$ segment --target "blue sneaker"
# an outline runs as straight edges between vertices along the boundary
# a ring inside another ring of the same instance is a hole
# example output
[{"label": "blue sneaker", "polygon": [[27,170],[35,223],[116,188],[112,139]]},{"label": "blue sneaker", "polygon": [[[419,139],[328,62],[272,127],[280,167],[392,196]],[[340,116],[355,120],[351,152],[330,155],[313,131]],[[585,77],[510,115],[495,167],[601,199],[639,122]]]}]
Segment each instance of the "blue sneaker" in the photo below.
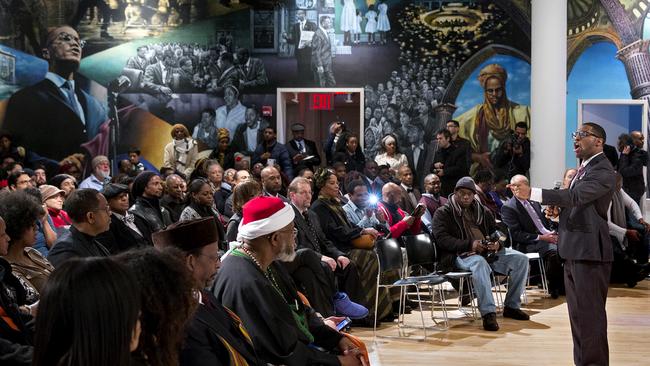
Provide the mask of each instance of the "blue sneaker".
[{"label": "blue sneaker", "polygon": [[361,305],[351,301],[346,293],[341,292],[337,292],[333,297],[335,310],[337,315],[346,316],[352,319],[361,319],[366,317],[369,313],[368,309]]}]

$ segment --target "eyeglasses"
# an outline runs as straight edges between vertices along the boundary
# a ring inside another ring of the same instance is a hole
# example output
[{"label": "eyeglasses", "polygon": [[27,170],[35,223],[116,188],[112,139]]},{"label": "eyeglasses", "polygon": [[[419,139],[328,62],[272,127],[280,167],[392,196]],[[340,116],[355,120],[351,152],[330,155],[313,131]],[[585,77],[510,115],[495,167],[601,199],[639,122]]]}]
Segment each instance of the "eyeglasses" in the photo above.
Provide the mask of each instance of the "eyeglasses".
[{"label": "eyeglasses", "polygon": [[216,256],[212,256],[201,253],[200,253],[197,255],[206,257],[208,258],[215,263],[220,261],[220,257],[221,257],[218,253]]},{"label": "eyeglasses", "polygon": [[584,138],[588,136],[593,136],[597,138],[602,138],[602,137],[598,135],[588,131],[576,131],[572,133],[572,138],[575,139],[579,137],[580,139]]},{"label": "eyeglasses", "polygon": [[60,32],[57,36],[50,44],[54,42],[55,41],[59,41],[63,42],[70,43],[73,41],[77,43],[82,50],[85,46],[87,42],[65,32]]},{"label": "eyeglasses", "polygon": [[[298,230],[295,228],[293,228],[292,231],[293,238],[296,239],[298,234]],[[284,233],[288,231],[289,230],[284,230],[286,231],[279,231],[276,233]],[[268,236],[268,238],[269,240],[272,236],[272,234]]]},{"label": "eyeglasses", "polygon": [[94,212],[98,212],[103,211],[107,213],[109,216],[111,213],[111,209],[109,205],[105,205],[107,206],[97,208]]}]

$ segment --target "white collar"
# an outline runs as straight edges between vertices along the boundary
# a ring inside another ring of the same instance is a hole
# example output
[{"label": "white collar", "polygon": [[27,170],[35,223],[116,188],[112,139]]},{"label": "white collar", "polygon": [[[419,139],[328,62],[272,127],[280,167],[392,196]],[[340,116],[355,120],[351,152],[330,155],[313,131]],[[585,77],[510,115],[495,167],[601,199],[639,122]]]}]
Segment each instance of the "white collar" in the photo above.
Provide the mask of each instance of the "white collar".
[{"label": "white collar", "polygon": [[601,152],[598,153],[583,161],[581,164],[582,167],[586,167],[588,163],[592,160],[597,156],[601,154],[603,154],[602,150]]}]

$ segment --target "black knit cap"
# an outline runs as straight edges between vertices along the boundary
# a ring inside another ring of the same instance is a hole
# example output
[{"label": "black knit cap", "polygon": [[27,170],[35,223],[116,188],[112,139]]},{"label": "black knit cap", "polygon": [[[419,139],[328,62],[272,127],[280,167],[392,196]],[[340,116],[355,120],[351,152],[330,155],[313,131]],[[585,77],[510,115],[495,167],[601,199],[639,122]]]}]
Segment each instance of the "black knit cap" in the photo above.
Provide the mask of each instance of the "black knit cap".
[{"label": "black knit cap", "polygon": [[132,188],[132,195],[136,198],[142,196],[148,183],[154,176],[158,176],[158,174],[150,171],[144,171],[138,174],[133,183]]},{"label": "black knit cap", "polygon": [[169,226],[165,229],[152,234],[152,240],[155,247],[160,248],[171,246],[176,247],[185,251],[189,251],[201,248],[208,245],[219,242],[219,236],[217,226],[214,218],[201,218],[201,219],[182,221]]}]

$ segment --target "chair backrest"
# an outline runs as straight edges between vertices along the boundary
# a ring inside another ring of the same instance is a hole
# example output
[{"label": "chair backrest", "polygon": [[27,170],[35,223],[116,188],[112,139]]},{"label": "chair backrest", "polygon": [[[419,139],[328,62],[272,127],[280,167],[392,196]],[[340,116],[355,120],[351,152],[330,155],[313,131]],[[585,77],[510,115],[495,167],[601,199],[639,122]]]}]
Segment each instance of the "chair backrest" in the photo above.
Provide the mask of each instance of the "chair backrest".
[{"label": "chair backrest", "polygon": [[383,272],[395,270],[402,270],[403,265],[402,254],[400,246],[396,239],[392,238],[379,240],[375,244],[375,248],[379,262],[379,269],[380,273]]},{"label": "chair backrest", "polygon": [[436,256],[436,252],[431,237],[427,234],[418,234],[420,235],[406,236],[402,237],[407,254],[408,261],[408,265],[411,266],[435,263],[437,259]]}]

